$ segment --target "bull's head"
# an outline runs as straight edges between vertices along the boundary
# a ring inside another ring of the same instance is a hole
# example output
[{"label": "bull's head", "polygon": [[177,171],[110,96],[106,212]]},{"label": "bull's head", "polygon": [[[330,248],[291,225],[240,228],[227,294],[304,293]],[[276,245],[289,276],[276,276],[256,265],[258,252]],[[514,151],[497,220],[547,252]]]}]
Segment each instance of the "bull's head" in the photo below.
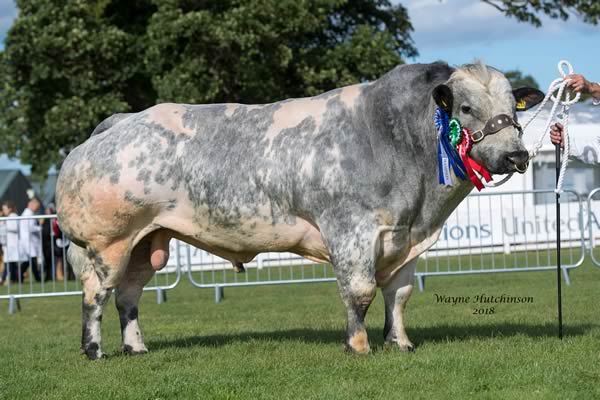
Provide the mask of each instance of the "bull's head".
[{"label": "bull's head", "polygon": [[484,166],[493,174],[502,174],[515,171],[523,173],[527,168],[529,156],[521,140],[522,131],[517,121],[516,111],[526,111],[543,100],[544,94],[537,89],[529,88],[521,88],[513,91],[509,82],[501,72],[490,67],[477,63],[458,68],[446,83],[436,87],[432,93],[437,104],[451,116],[459,119],[462,125],[470,130],[474,139],[471,157]]}]

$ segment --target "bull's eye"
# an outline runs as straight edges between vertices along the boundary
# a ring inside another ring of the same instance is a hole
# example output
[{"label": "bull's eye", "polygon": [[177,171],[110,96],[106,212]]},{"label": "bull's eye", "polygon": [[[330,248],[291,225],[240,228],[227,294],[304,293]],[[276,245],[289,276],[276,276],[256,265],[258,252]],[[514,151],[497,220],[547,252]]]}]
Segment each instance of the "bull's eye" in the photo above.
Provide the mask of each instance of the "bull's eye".
[{"label": "bull's eye", "polygon": [[471,112],[471,107],[464,105],[462,106],[461,107],[461,112],[464,114],[470,114]]}]

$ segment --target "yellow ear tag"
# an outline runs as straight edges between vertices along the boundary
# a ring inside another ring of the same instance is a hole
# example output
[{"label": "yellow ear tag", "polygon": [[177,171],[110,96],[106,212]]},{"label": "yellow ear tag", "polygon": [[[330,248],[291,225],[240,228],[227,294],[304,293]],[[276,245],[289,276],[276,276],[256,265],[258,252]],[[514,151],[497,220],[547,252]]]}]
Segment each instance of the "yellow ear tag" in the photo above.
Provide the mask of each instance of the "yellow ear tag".
[{"label": "yellow ear tag", "polygon": [[526,109],[526,105],[527,105],[525,100],[522,99],[517,102],[516,107],[517,110],[522,110]]}]

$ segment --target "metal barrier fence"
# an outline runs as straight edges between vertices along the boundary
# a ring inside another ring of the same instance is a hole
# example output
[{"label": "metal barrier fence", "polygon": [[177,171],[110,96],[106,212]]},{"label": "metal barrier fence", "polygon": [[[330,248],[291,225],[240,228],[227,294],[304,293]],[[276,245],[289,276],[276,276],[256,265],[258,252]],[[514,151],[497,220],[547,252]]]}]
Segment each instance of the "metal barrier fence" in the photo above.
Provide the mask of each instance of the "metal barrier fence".
[{"label": "metal barrier fence", "polygon": [[[21,217],[14,216],[0,218],[0,236],[2,244],[2,257],[3,261],[0,265],[2,272],[3,284],[0,288],[0,300],[9,299],[9,313],[13,315],[20,307],[19,299],[78,295],[82,294],[81,285],[75,276],[67,260],[66,252],[70,243],[54,225],[57,215],[36,215]],[[165,268],[154,276],[153,281],[143,289],[147,291],[156,291],[158,304],[166,300],[166,291],[175,287],[181,281],[181,266],[176,263]],[[179,254],[179,243],[175,247],[175,253]]]},{"label": "metal barrier fence", "polygon": [[595,212],[600,212],[600,202],[595,201],[595,197],[600,200],[600,188],[596,188],[590,192],[587,198],[587,227],[589,256],[593,264],[600,267],[600,257],[595,250],[596,246],[596,241],[600,236],[600,221],[597,217]]},{"label": "metal barrier fence", "polygon": [[566,284],[570,283],[569,270],[582,264],[585,256],[585,234],[582,202],[579,194],[573,191],[564,191],[561,195],[562,219],[557,222],[555,216],[555,195],[553,190],[533,190],[529,191],[497,192],[469,195],[451,215],[444,226],[439,239],[417,262],[416,278],[420,290],[424,290],[424,281],[427,276],[555,270],[557,262],[556,257],[556,230],[561,229],[561,267]]},{"label": "metal barrier fence", "polygon": [[[556,222],[554,215],[554,192],[550,190],[528,191],[476,194],[467,197],[452,214],[442,229],[438,242],[423,255],[417,263],[416,278],[420,290],[424,289],[425,278],[431,276],[550,270],[556,268],[556,229],[561,229],[562,243],[561,263],[565,281],[569,283],[569,270],[582,264],[585,256],[585,235],[582,201],[574,191],[565,191],[561,196],[563,220]],[[170,258],[167,266],[156,274],[146,291],[156,291],[158,304],[166,300],[166,291],[178,285],[185,271],[191,284],[199,288],[215,288],[215,302],[222,300],[224,288],[229,287],[336,281],[331,265],[317,264],[290,253],[263,253],[245,266],[246,273],[236,273],[229,262],[174,239],[170,245]],[[56,238],[51,228],[50,233],[38,243],[42,253],[48,241],[52,245],[40,262],[41,281],[35,283],[31,259],[20,262],[16,272],[20,276],[26,268],[29,275],[25,280],[13,279],[0,288],[0,299],[9,299],[9,312],[14,313],[19,306],[18,299],[27,298],[81,295],[79,281],[59,280],[58,270],[68,271],[66,260],[55,247],[57,238],[66,243],[65,237]],[[32,223],[43,228],[46,223],[51,224],[56,217],[52,215],[45,216],[0,218],[0,226],[15,223],[21,227]],[[593,235],[590,228],[591,257],[595,264],[600,265],[593,253]],[[591,210],[591,200],[600,188],[589,194],[587,209]]]},{"label": "metal barrier fence", "polygon": [[[335,281],[335,276],[330,264],[319,264],[290,253],[266,253],[260,254],[251,262],[244,265],[246,272],[237,274],[229,262],[211,254],[186,245],[187,247],[185,265],[188,265],[188,279],[193,286],[200,288],[215,288],[215,301],[219,302],[223,296],[223,288],[230,287],[269,285],[291,283],[310,283]],[[195,253],[193,258],[190,253]]]}]

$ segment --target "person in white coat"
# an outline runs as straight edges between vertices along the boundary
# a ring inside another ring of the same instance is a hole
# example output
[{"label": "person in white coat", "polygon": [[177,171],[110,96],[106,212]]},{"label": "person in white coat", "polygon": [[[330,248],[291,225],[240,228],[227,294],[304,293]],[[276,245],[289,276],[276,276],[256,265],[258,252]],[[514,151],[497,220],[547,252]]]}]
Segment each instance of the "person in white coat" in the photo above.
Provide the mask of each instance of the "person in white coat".
[{"label": "person in white coat", "polygon": [[5,217],[0,205],[0,260],[1,258],[0,267],[0,286],[3,285],[5,279],[7,275],[7,267],[4,258],[6,251],[6,222],[3,220],[1,220],[1,217]]},{"label": "person in white coat", "polygon": [[[22,253],[21,248],[19,234],[19,220],[9,220],[5,222],[5,230],[6,234],[5,238],[6,242],[4,248],[4,258],[5,268],[0,279],[1,283],[4,283],[8,278],[13,282],[17,282],[21,275],[19,269],[20,264],[27,260],[27,257]],[[6,217],[17,217],[16,208],[12,201],[5,201],[2,205],[2,215]]]},{"label": "person in white coat", "polygon": [[28,203],[28,205],[21,215],[23,217],[31,217],[31,218],[19,220],[20,240],[22,253],[26,256],[27,261],[22,264],[21,273],[21,279],[30,265],[36,281],[40,282],[42,279],[38,265],[38,260],[42,254],[42,248],[41,227],[36,218],[33,218],[41,208],[41,202],[34,196]]}]

